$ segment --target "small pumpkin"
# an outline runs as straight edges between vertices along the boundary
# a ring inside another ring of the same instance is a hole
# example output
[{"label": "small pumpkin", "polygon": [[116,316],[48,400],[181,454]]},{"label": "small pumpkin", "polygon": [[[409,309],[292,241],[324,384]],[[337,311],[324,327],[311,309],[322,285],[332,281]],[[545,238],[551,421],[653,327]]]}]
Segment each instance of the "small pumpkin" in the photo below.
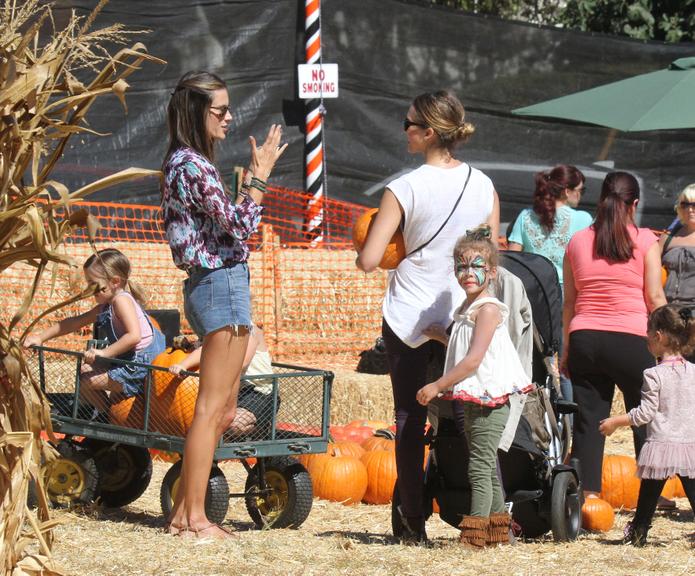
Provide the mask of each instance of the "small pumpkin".
[{"label": "small pumpkin", "polygon": [[[386,247],[384,254],[378,266],[383,269],[395,269],[398,265],[405,257],[405,246],[402,233],[399,227],[396,231]],[[360,252],[364,246],[375,218],[378,212],[378,208],[372,208],[363,213],[354,223],[352,231],[352,240],[356,251]]]},{"label": "small pumpkin", "polygon": [[362,458],[368,474],[368,482],[366,491],[363,497],[364,502],[372,504],[387,504],[391,502],[394,489],[397,477],[395,453],[390,451],[380,450],[374,450],[365,453]]},{"label": "small pumpkin", "polygon": [[319,497],[330,501],[339,502],[347,505],[360,503],[367,489],[368,481],[368,475],[365,465],[358,459],[347,456],[335,456],[323,455],[326,459],[317,459],[310,471],[315,494]]},{"label": "small pumpkin", "polygon": [[600,497],[615,508],[625,508],[632,509],[636,507],[639,493],[640,481],[636,475],[637,465],[634,458],[622,455],[608,455],[604,457],[602,468],[602,488]]},{"label": "small pumpkin", "polygon": [[661,494],[664,498],[671,499],[676,498],[685,497],[685,495],[683,487],[679,477],[675,476],[668,479],[665,484]]},{"label": "small pumpkin", "polygon": [[661,278],[662,288],[666,284],[668,277],[668,271],[666,267],[662,265],[661,272]]},{"label": "small pumpkin", "polygon": [[582,527],[587,530],[598,532],[606,532],[612,529],[614,524],[615,516],[613,508],[608,502],[599,498],[587,498],[584,503],[581,510],[582,518]]}]

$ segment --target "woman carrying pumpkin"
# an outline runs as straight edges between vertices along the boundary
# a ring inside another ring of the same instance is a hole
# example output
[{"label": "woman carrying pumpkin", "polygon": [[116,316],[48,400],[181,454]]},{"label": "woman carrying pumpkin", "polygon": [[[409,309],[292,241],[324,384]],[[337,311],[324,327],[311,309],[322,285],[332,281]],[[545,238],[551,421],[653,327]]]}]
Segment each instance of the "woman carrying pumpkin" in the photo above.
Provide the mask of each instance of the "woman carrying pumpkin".
[{"label": "woman carrying pumpkin", "polygon": [[426,384],[428,362],[435,357],[444,355],[444,346],[426,331],[433,324],[449,326],[453,319],[453,311],[466,296],[451,272],[451,253],[462,230],[471,229],[486,222],[491,226],[492,237],[496,242],[499,226],[499,202],[492,183],[483,173],[457,158],[455,148],[467,140],[475,129],[466,121],[464,107],[454,95],[444,91],[418,95],[412,103],[403,122],[409,153],[423,156],[424,164],[388,184],[382,197],[378,214],[356,262],[357,267],[368,273],[377,268],[393,234],[401,227],[407,255],[391,274],[383,305],[382,335],[385,343],[394,399],[397,429],[396,436],[397,486],[401,500],[400,510],[405,530],[403,540],[408,543],[425,542],[426,536],[423,514],[423,489],[424,429],[428,409],[416,401],[416,393]]},{"label": "woman carrying pumpkin", "polygon": [[[582,480],[587,497],[601,492],[601,473],[605,439],[599,432],[599,422],[609,416],[615,385],[622,391],[627,410],[639,405],[643,370],[654,366],[654,359],[650,353],[646,341],[648,312],[666,303],[661,283],[661,266],[657,238],[649,229],[637,227],[633,219],[640,199],[639,184],[634,176],[625,172],[611,172],[604,178],[595,223],[576,233],[569,242],[564,260],[563,348],[561,369],[571,377],[575,401],[580,409],[574,418],[572,455],[580,460],[582,471]],[[644,427],[633,427],[634,450],[638,456],[644,442],[645,432]]]},{"label": "woman carrying pumpkin", "polygon": [[250,136],[251,159],[249,175],[236,199],[232,199],[214,163],[214,146],[225,138],[232,119],[226,85],[217,75],[197,71],[184,74],[172,94],[167,109],[170,141],[163,165],[162,207],[166,234],[175,264],[187,272],[188,277],[184,282],[184,306],[187,319],[202,341],[199,386],[193,421],[184,446],[181,484],[168,525],[168,531],[176,536],[191,533],[198,537],[231,538],[231,533],[208,520],[203,507],[215,445],[235,417],[240,376],[249,338],[251,322],[247,239],[256,229],[260,220],[267,177],[288,144],[280,145],[282,131],[280,125],[272,125],[262,147],[257,147],[255,139]]}]

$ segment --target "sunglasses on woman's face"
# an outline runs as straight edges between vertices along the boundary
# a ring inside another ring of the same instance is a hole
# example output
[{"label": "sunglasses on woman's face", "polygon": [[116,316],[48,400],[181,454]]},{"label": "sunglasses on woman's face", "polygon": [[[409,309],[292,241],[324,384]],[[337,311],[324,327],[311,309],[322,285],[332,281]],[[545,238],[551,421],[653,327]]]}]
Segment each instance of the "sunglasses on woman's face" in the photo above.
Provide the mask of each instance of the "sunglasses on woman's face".
[{"label": "sunglasses on woman's face", "polygon": [[410,120],[406,117],[403,122],[403,127],[405,132],[406,130],[406,133],[411,126],[415,126],[423,128],[427,127],[424,125]]},{"label": "sunglasses on woman's face", "polygon": [[679,203],[679,207],[684,210],[695,209],[695,202],[682,201]]},{"label": "sunglasses on woman's face", "polygon": [[210,110],[214,115],[220,119],[224,119],[229,111],[230,113],[230,107],[227,105],[220,106],[210,106]]}]

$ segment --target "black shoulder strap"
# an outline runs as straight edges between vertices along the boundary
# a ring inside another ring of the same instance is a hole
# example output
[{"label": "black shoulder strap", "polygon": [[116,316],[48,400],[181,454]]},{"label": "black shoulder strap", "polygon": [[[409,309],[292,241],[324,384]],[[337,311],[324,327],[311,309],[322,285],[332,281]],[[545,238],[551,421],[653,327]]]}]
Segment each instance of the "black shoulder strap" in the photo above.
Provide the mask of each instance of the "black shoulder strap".
[{"label": "black shoulder strap", "polygon": [[457,208],[464,193],[470,178],[472,172],[472,168],[469,164],[469,170],[464,184],[460,194],[450,213],[440,227],[430,239],[407,254],[406,257],[411,255],[420,250],[424,248],[435,239],[446,225]]},{"label": "black shoulder strap", "polygon": [[662,248],[662,254],[666,252],[675,235],[679,231],[682,226],[683,225],[679,222],[672,230],[667,232],[667,238]]}]

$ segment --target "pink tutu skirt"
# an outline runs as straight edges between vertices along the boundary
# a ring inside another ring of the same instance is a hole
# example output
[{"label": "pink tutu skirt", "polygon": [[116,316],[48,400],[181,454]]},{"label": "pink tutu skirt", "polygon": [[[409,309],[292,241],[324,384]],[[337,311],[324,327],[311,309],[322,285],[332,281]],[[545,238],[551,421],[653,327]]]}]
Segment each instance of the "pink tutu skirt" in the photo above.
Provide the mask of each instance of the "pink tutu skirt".
[{"label": "pink tutu skirt", "polygon": [[647,441],[641,451],[638,461],[637,477],[647,479],[666,479],[677,474],[691,478],[695,478],[695,443],[679,443]]}]

